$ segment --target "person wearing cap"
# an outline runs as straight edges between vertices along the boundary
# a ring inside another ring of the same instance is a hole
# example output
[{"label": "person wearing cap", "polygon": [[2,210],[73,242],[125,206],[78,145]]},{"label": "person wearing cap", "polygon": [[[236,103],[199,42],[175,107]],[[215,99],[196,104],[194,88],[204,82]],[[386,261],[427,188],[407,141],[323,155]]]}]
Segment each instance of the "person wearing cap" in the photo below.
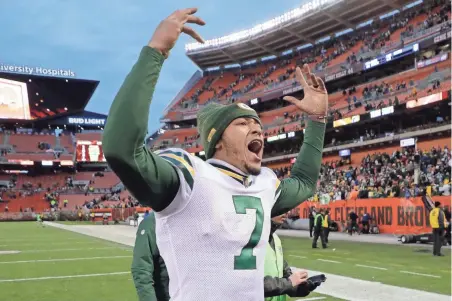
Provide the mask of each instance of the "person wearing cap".
[{"label": "person wearing cap", "polygon": [[443,211],[440,206],[442,204],[437,201],[434,203],[435,207],[430,212],[429,221],[430,219],[430,224],[432,228],[433,240],[434,245],[433,248],[433,256],[445,256],[440,252],[443,244],[444,233],[445,227],[445,215]]},{"label": "person wearing cap", "polygon": [[147,132],[151,101],[161,68],[181,33],[188,34],[202,42],[202,38],[186,23],[205,24],[202,20],[193,14],[198,10],[191,8],[176,11],[160,23],[148,45],[143,48],[138,60],[125,80],[112,104],[103,136],[103,151],[108,164],[135,198],[143,205],[151,207],[155,211],[157,246],[166,264],[170,280],[169,288],[172,301],[187,301],[212,300],[233,301],[237,300],[260,301],[264,298],[263,280],[264,276],[264,262],[271,218],[289,211],[314,194],[320,169],[324,141],[326,117],[328,105],[328,95],[323,81],[312,73],[307,65],[296,69],[296,78],[303,88],[304,98],[300,100],[290,96],[284,98],[300,111],[306,113],[304,141],[289,177],[280,181],[271,169],[262,167],[264,140],[262,124],[257,112],[241,102],[229,105],[213,104],[203,106],[197,116],[197,127],[207,162],[179,148],[171,148],[153,154],[143,143]]}]

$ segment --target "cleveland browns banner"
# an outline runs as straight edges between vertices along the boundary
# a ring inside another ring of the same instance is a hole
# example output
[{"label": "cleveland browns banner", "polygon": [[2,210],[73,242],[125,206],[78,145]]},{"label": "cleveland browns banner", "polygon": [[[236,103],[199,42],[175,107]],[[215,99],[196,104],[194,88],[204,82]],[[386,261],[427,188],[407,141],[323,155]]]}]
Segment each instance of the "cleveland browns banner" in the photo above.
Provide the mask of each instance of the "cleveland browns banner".
[{"label": "cleveland browns banner", "polygon": [[[361,218],[365,213],[369,213],[373,220],[372,221],[377,224],[381,233],[402,234],[416,234],[431,231],[429,220],[429,210],[426,209],[420,197],[410,199],[400,198],[368,199],[361,199],[344,201],[344,200],[331,202],[327,205],[321,205],[316,202],[305,202],[300,205],[300,218],[307,219],[311,207],[330,209],[330,215],[333,220],[339,222],[347,222],[349,213],[353,211]],[[443,207],[450,208],[451,196],[440,196],[438,197],[432,197],[433,201],[440,201]]]}]

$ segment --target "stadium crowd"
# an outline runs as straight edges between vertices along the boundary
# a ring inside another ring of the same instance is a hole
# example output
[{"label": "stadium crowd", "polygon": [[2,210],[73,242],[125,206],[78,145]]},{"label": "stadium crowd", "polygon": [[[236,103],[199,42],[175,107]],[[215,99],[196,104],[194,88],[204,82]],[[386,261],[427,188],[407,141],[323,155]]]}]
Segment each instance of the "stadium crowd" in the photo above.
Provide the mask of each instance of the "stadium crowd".
[{"label": "stadium crowd", "polygon": [[[251,91],[256,91],[262,88],[267,89],[294,77],[294,65],[310,64],[312,69],[316,71],[321,71],[334,65],[340,65],[340,68],[346,68],[357,62],[364,62],[372,59],[381,52],[391,48],[391,35],[399,29],[404,29],[400,36],[401,40],[411,37],[419,32],[448,21],[450,9],[450,1],[442,0],[434,0],[432,1],[425,1],[422,5],[416,6],[391,16],[377,20],[352,32],[347,32],[341,35],[335,36],[311,47],[303,47],[287,55],[280,59],[265,61],[251,65],[242,67],[238,70],[231,71],[234,78],[225,86],[215,84],[217,78],[222,79],[225,75],[223,70],[218,71],[206,72],[207,79],[203,85],[193,93],[181,99],[180,105],[172,108],[172,110],[182,110],[194,108],[200,101],[202,94],[208,91],[212,92],[205,103],[214,102],[227,99],[227,102],[234,102],[238,97]],[[424,21],[414,24],[409,22],[422,14],[427,16]],[[351,52],[344,61],[338,62],[334,59],[349,51]],[[362,44],[356,52],[350,49],[362,41]],[[240,85],[242,81],[247,81],[247,85]],[[278,70],[277,77],[271,77]]]},{"label": "stadium crowd", "polygon": [[[450,179],[452,162],[450,150],[448,146],[433,148],[429,150],[418,150],[411,148],[395,151],[391,154],[378,152],[368,155],[357,165],[351,164],[350,159],[342,159],[322,164],[317,194],[313,197],[312,201],[318,201],[325,204],[331,201],[350,199],[353,191],[357,191],[357,197],[361,199],[394,197],[409,198],[422,195],[424,191],[430,195],[451,195],[451,188]],[[288,176],[289,166],[274,170],[281,177]]]}]

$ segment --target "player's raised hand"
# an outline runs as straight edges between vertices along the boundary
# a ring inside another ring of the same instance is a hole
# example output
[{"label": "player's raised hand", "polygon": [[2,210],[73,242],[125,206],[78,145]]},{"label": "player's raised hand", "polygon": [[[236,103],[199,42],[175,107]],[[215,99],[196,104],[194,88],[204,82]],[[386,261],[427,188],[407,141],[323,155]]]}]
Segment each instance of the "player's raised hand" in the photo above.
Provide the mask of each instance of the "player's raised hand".
[{"label": "player's raised hand", "polygon": [[177,40],[182,32],[189,35],[200,43],[204,43],[204,41],[196,31],[185,24],[192,23],[200,25],[205,25],[205,22],[200,18],[193,15],[197,12],[197,8],[188,8],[186,9],[177,10],[161,22],[155,31],[152,38],[149,43],[148,46],[158,50],[166,57],[168,57],[170,51],[174,46]]},{"label": "player's raised hand", "polygon": [[309,66],[305,64],[302,71],[298,66],[296,69],[296,76],[297,80],[303,88],[304,92],[304,98],[301,100],[291,96],[285,96],[283,99],[293,104],[302,111],[308,114],[313,120],[317,120],[321,122],[325,122],[325,118],[327,114],[328,104],[328,94],[324,83],[322,79],[314,75],[310,70]]},{"label": "player's raised hand", "polygon": [[308,272],[304,270],[296,270],[289,278],[293,286],[294,287],[303,283],[307,281],[308,277]]}]

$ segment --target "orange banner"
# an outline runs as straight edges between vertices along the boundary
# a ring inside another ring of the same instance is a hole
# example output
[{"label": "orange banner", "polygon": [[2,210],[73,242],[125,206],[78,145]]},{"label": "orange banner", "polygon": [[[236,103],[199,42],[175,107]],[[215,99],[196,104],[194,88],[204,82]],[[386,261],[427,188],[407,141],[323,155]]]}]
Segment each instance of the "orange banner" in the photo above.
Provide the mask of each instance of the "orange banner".
[{"label": "orange banner", "polygon": [[[349,214],[352,210],[361,218],[366,212],[370,214],[373,220],[378,226],[381,233],[402,234],[417,234],[431,231],[429,220],[429,212],[425,207],[420,197],[407,200],[403,198],[367,199],[362,199],[343,201],[337,201],[331,202],[327,205],[320,205],[319,203],[305,202],[300,205],[300,218],[307,219],[310,207],[323,208],[329,208],[332,220],[339,222],[346,222]],[[451,196],[441,196],[437,197],[432,197],[433,201],[439,201],[445,207],[450,208],[451,200]]]}]

